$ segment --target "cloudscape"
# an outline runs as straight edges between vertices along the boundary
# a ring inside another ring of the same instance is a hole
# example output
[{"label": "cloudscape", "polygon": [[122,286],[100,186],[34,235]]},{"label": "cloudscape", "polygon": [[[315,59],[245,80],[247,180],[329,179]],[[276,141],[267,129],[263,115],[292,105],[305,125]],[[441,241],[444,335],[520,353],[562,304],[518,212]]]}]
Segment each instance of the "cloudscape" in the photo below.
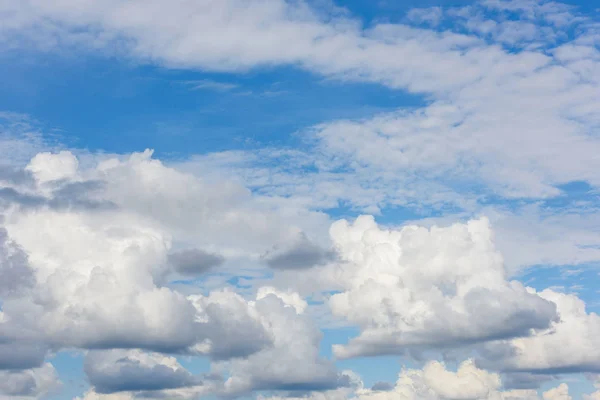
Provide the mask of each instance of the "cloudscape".
[{"label": "cloudscape", "polygon": [[600,400],[600,87],[600,2],[591,0],[0,0],[0,400],[254,399],[259,400]]}]

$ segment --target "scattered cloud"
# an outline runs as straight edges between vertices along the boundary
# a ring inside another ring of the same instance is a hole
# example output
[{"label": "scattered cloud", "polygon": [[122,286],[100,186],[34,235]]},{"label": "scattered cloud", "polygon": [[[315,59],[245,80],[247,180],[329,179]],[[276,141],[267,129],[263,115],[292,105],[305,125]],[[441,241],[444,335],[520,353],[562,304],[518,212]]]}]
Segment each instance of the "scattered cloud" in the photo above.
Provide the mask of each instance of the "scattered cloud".
[{"label": "scattered cloud", "polygon": [[[600,373],[600,320],[575,293],[581,286],[563,284],[537,291],[511,278],[525,267],[570,265],[562,276],[571,276],[600,260],[600,223],[596,197],[600,182],[600,55],[599,22],[569,6],[547,0],[485,0],[463,7],[413,9],[398,23],[375,21],[367,26],[347,11],[325,2],[318,9],[306,2],[277,0],[165,1],[58,1],[0,2],[0,41],[3,53],[25,51],[91,53],[169,68],[235,73],[264,68],[291,67],[342,82],[367,82],[422,97],[422,104],[360,119],[330,120],[298,131],[298,149],[267,148],[196,155],[184,160],[159,161],[151,152],[111,155],[67,148],[24,114],[0,113],[0,153],[6,156],[0,169],[0,398],[40,399],[61,387],[48,355],[70,348],[85,352],[84,370],[91,386],[83,400],[190,399],[211,395],[237,397],[260,393],[259,398],[368,399],[572,399],[565,382],[540,394],[536,388],[565,374]],[[338,370],[335,360],[323,356],[318,313],[326,320],[358,327],[358,335],[332,347],[336,359],[378,356],[456,351],[462,361],[455,370],[434,359],[402,370],[395,385],[378,382],[368,390],[354,372]],[[183,81],[188,89],[247,94],[233,79]],[[210,361],[210,373],[195,376],[181,365],[178,356],[204,357]],[[339,212],[377,214],[384,222],[376,223],[372,215],[334,222]],[[569,184],[584,182],[586,199],[570,198]],[[403,209],[416,221],[402,225],[387,215]],[[202,283],[185,290],[172,279],[202,278]],[[284,92],[273,90],[260,95],[275,96]]]},{"label": "scattered cloud", "polygon": [[212,90],[220,92],[225,92],[233,90],[239,87],[239,85],[232,83],[222,82],[210,80],[193,80],[191,81],[185,81],[185,84],[192,90]]}]

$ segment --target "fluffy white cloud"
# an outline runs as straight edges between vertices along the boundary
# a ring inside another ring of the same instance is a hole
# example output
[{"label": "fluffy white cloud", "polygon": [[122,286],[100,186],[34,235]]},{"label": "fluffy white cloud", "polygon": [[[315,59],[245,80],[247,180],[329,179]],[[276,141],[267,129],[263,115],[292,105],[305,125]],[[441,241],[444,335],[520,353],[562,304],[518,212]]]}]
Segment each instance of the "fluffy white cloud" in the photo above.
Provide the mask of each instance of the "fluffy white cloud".
[{"label": "fluffy white cloud", "polygon": [[[257,390],[317,390],[334,389],[347,383],[348,378],[339,374],[333,364],[319,356],[320,332],[309,317],[302,314],[308,304],[296,292],[262,287],[251,302],[229,290],[214,291],[206,295],[186,295],[162,286],[165,276],[187,270],[191,261],[206,262],[207,253],[195,251],[184,256],[171,250],[174,238],[200,245],[208,242],[252,256],[252,250],[272,246],[270,238],[298,237],[299,228],[284,226],[276,216],[267,216],[267,209],[253,202],[251,195],[240,186],[226,184],[207,186],[195,177],[178,172],[150,158],[150,153],[135,154],[125,160],[109,159],[92,168],[79,168],[76,157],[67,152],[58,154],[44,154],[34,158],[27,170],[33,178],[17,200],[4,209],[1,275],[10,276],[12,284],[2,291],[2,333],[31,332],[32,339],[56,348],[75,347],[94,350],[87,354],[85,369],[93,388],[85,398],[103,398],[113,392],[138,398],[161,396],[168,398],[191,398],[205,392],[238,395]],[[155,352],[178,352],[208,356],[214,360],[215,373],[226,372],[228,379],[218,385],[204,386],[199,378],[187,373],[174,359]],[[42,361],[46,350],[42,346],[40,356],[23,357],[35,364]],[[54,203],[59,194],[71,200],[76,197],[79,202]],[[242,243],[251,230],[256,232],[254,243]],[[197,231],[202,230],[215,234],[208,239]],[[213,264],[222,262],[222,258],[214,257],[207,261]],[[127,348],[155,351],[148,353],[137,350],[110,350]],[[104,207],[91,206],[92,202],[108,204]]]},{"label": "fluffy white cloud", "polygon": [[285,291],[281,291],[275,288],[267,286],[265,286],[258,289],[256,297],[258,301],[259,300],[268,296],[269,295],[273,295],[279,298],[286,306],[293,307],[297,314],[303,314],[308,306],[307,302],[297,293],[290,290]]},{"label": "fluffy white cloud", "polygon": [[572,400],[572,398],[569,394],[568,388],[567,384],[563,383],[558,386],[558,387],[551,389],[543,394],[543,400]]},{"label": "fluffy white cloud", "polygon": [[529,371],[543,373],[582,372],[595,372],[600,371],[600,318],[596,313],[587,313],[585,303],[575,295],[560,293],[547,289],[538,293],[539,296],[556,304],[560,320],[554,322],[545,330],[539,330],[532,336],[514,339],[510,341],[486,345],[488,351],[485,355],[487,359],[483,364],[506,370],[517,371]]},{"label": "fluffy white cloud", "polygon": [[[209,354],[216,359],[228,359],[234,357],[245,357],[271,345],[272,337],[268,326],[263,322],[261,313],[250,303],[241,296],[229,290],[212,291],[208,296],[194,295],[188,297],[197,310],[196,318],[199,323],[199,328],[203,333],[204,339],[194,347],[192,351],[202,354]],[[241,336],[245,340],[240,340]]]},{"label": "fluffy white cloud", "polygon": [[[299,228],[282,223],[283,217],[261,205],[240,185],[228,183],[206,184],[196,177],[179,172],[150,158],[151,152],[133,155],[123,160],[109,158],[90,168],[79,168],[77,159],[69,151],[57,154],[43,153],[33,158],[26,171],[33,178],[22,188],[12,189],[3,217],[0,276],[5,277],[0,286],[3,303],[0,330],[4,337],[41,343],[40,352],[23,352],[23,366],[41,363],[45,352],[44,343],[57,347],[104,348],[142,348],[159,351],[186,351],[211,342],[210,349],[201,351],[217,359],[251,354],[272,341],[253,310],[243,298],[215,293],[205,297],[190,298],[163,285],[165,277],[173,273],[188,274],[192,264],[203,263],[201,270],[223,262],[223,258],[203,252],[170,251],[174,240],[212,247],[249,257],[259,255],[276,242],[298,236]],[[292,293],[276,292],[279,297],[296,301],[294,307],[302,307],[302,299]],[[22,345],[30,349],[38,348],[30,343]]]},{"label": "fluffy white cloud", "polygon": [[62,151],[56,154],[48,152],[40,153],[33,157],[28,165],[25,169],[31,172],[39,183],[44,183],[57,180],[73,178],[77,173],[79,164],[77,159],[70,151]]},{"label": "fluffy white cloud", "polygon": [[444,364],[437,362],[430,362],[421,370],[410,369],[402,371],[394,388],[389,391],[366,391],[356,398],[363,400],[384,400],[398,398],[402,399],[425,400],[459,399],[464,400],[515,400],[520,399],[535,400],[539,399],[538,393],[533,390],[502,391],[500,377],[496,374],[477,368],[471,359],[461,364],[456,372],[447,370]]},{"label": "fluffy white cloud", "polygon": [[333,363],[319,356],[319,345],[322,335],[308,315],[300,314],[298,308],[298,297],[293,294],[267,293],[259,291],[258,299],[250,304],[260,316],[262,322],[268,329],[272,344],[244,358],[237,358],[223,364],[222,368],[227,368],[230,377],[224,383],[224,394],[234,395],[256,390],[299,391],[324,390],[350,385],[349,375],[338,373]]},{"label": "fluffy white cloud", "polygon": [[330,233],[342,261],[338,268],[338,278],[345,290],[331,297],[329,303],[334,314],[347,319],[361,328],[361,334],[344,346],[337,345],[334,349],[337,356],[344,357],[397,353],[411,347],[458,345],[504,337],[527,335],[532,328],[545,329],[556,316],[556,309],[553,303],[527,291],[520,283],[508,280],[501,255],[494,248],[492,232],[487,219],[472,220],[466,224],[455,224],[447,228],[407,226],[399,230],[385,230],[378,227],[372,217],[361,216],[352,225],[344,220],[333,223]]},{"label": "fluffy white cloud", "polygon": [[[311,130],[319,156],[296,154],[295,162],[316,167],[318,174],[309,174],[302,168],[292,177],[270,167],[250,178],[269,196],[256,196],[239,184],[207,181],[180,172],[152,159],[150,152],[106,160],[86,170],[71,153],[40,154],[31,161],[20,184],[2,186],[0,195],[6,231],[0,269],[0,368],[29,367],[42,363],[46,345],[93,348],[128,347],[167,351],[191,351],[224,361],[214,363],[230,376],[219,393],[233,395],[255,390],[326,390],[320,398],[339,398],[348,392],[333,389],[351,380],[318,355],[319,331],[312,325],[305,300],[295,293],[264,287],[253,302],[227,290],[189,297],[161,285],[172,271],[202,273],[222,260],[206,254],[259,257],[276,243],[284,243],[264,259],[274,268],[306,268],[332,260],[329,253],[304,237],[300,227],[322,227],[327,217],[307,210],[338,205],[341,199],[355,207],[376,212],[389,205],[442,208],[450,204],[471,214],[480,212],[485,196],[548,198],[562,194],[557,186],[578,179],[600,187],[598,152],[600,57],[592,23],[551,2],[485,0],[483,8],[519,13],[519,20],[490,21],[476,6],[445,13],[439,9],[410,13],[410,18],[434,24],[451,14],[459,19],[462,34],[424,30],[400,24],[377,24],[368,30],[336,8],[321,14],[299,0],[152,1],[55,1],[29,0],[0,2],[0,42],[10,48],[34,45],[53,50],[76,46],[123,54],[163,65],[218,70],[238,70],[264,65],[293,65],[328,76],[371,81],[428,95],[426,107],[384,114],[368,120],[328,122]],[[546,291],[536,294],[509,280],[503,260],[495,250],[486,220],[427,230],[413,226],[387,232],[365,217],[350,225],[340,222],[330,230],[343,262],[300,274],[292,286],[342,290],[329,303],[334,313],[361,327],[360,336],[335,350],[338,357],[394,353],[410,347],[451,346],[511,338],[488,347],[487,360],[505,370],[552,372],[597,369],[598,316],[587,313],[579,299]],[[511,265],[576,263],[598,260],[599,236],[592,220],[564,225],[570,216],[543,219],[544,235],[517,234],[501,247],[520,250]],[[466,363],[455,373],[434,362],[421,371],[405,371],[391,395],[412,398],[539,398],[532,392],[501,392],[497,376]],[[124,357],[127,370],[134,376],[168,372],[166,380],[190,378],[171,362],[133,352]],[[88,370],[98,386],[123,372],[102,367],[115,353],[93,353],[94,365]],[[506,239],[530,220],[499,216]],[[1,136],[1,153],[28,153],[37,145],[24,146]],[[182,386],[159,395],[187,398],[203,393]],[[142,397],[148,394],[103,395],[91,390],[85,399]],[[202,251],[174,257],[173,241]],[[545,399],[569,399],[565,385],[544,394]],[[388,398],[386,392],[360,392],[365,398]],[[11,348],[19,350],[19,365],[9,358]],[[560,37],[559,32],[576,32],[576,38]],[[523,253],[514,243],[529,245]],[[561,321],[554,321],[556,304]]]},{"label": "fluffy white cloud", "polygon": [[142,347],[160,349],[181,349],[193,344],[196,339],[194,320],[195,309],[183,295],[155,286],[152,273],[164,263],[169,245],[168,237],[137,219],[120,214],[64,212],[49,210],[37,210],[8,215],[5,222],[8,233],[28,254],[30,267],[34,270],[36,285],[30,296],[8,299],[3,304],[4,313],[12,323],[25,329],[43,332],[47,339],[57,346],[96,347]]},{"label": "fluffy white cloud", "polygon": [[[298,400],[302,398],[312,400],[340,400],[345,399],[368,400],[446,400],[450,399],[475,400],[571,400],[568,391],[568,386],[564,383],[555,388],[549,390],[540,396],[536,390],[502,390],[502,383],[498,374],[477,368],[472,360],[467,360],[459,365],[456,371],[451,371],[442,363],[435,361],[428,362],[423,369],[406,369],[402,370],[395,385],[388,390],[381,390],[365,389],[361,383],[356,385],[352,391],[342,390],[320,393],[313,393],[305,397],[287,397],[287,399]],[[270,400],[281,400],[285,397],[272,397],[263,399]]]}]

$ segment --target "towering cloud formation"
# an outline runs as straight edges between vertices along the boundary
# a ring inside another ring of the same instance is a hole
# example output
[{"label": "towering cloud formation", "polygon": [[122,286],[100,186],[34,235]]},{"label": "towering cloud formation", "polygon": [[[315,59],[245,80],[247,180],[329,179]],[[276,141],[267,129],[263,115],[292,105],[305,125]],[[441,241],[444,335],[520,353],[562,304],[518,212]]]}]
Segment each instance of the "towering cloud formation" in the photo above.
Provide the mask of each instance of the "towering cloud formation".
[{"label": "towering cloud formation", "polygon": [[557,317],[555,304],[528,291],[517,281],[508,281],[501,256],[494,248],[489,222],[484,218],[444,228],[435,227],[428,229],[415,226],[407,226],[398,230],[386,230],[378,227],[372,217],[361,216],[352,225],[345,221],[337,221],[331,228],[331,236],[342,260],[339,277],[345,290],[332,296],[329,303],[334,314],[345,318],[361,327],[361,334],[345,346],[335,346],[335,353],[340,357],[399,353],[409,348],[420,348],[454,346],[497,339],[528,335],[531,329],[545,329]]},{"label": "towering cloud formation", "polygon": [[[283,228],[257,204],[252,205],[252,197],[241,188],[227,184],[205,187],[198,179],[166,167],[150,158],[150,153],[135,154],[125,161],[113,159],[103,161],[95,168],[79,170],[78,161],[69,151],[56,154],[45,153],[35,156],[23,174],[32,178],[26,183],[11,181],[11,202],[3,208],[4,218],[0,238],[0,292],[2,303],[0,318],[0,368],[35,368],[41,365],[48,349],[78,348],[92,350],[86,357],[86,371],[96,393],[162,391],[168,397],[178,390],[193,395],[209,390],[238,396],[253,390],[306,390],[337,387],[346,383],[331,363],[318,355],[321,334],[308,317],[302,314],[308,305],[297,293],[268,287],[258,290],[257,298],[250,300],[228,290],[187,296],[164,285],[166,276],[200,274],[224,262],[223,257],[197,250],[171,250],[174,238],[184,243],[196,237],[195,224],[212,230],[211,244],[231,253],[257,256],[273,245],[269,237],[285,238],[286,233],[298,235],[298,227]],[[230,377],[219,385],[219,379],[192,376],[172,358],[161,356],[161,352],[208,356]],[[228,226],[256,231],[254,243],[241,243],[244,233],[237,237],[227,234]],[[24,384],[4,391],[26,391]],[[31,369],[23,377],[34,376],[37,370]],[[32,381],[27,387],[45,386]],[[261,218],[261,224],[249,223],[255,218]],[[250,201],[239,203],[238,194]],[[272,363],[273,358],[280,360],[276,367]],[[19,375],[10,375],[15,382]]]}]

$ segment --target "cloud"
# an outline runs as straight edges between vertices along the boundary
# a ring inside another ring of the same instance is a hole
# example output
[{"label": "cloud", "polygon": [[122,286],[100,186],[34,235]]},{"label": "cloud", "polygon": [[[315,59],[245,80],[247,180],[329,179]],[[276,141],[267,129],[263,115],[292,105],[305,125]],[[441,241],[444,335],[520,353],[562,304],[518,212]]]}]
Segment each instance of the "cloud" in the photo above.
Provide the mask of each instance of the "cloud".
[{"label": "cloud", "polygon": [[506,373],[502,375],[502,380],[504,388],[513,389],[536,389],[543,383],[557,378],[551,375],[543,374],[537,374],[525,372],[518,372],[514,373]]},{"label": "cloud", "polygon": [[272,287],[264,286],[259,288],[256,295],[256,299],[259,300],[264,298],[270,295],[272,295],[280,299],[286,306],[294,308],[297,314],[302,314],[307,310],[308,304],[299,294],[288,289],[287,291],[282,291]]},{"label": "cloud", "polygon": [[[10,237],[26,251],[36,278],[36,286],[31,290],[35,295],[4,299],[3,310],[10,319],[10,323],[21,328],[42,333],[46,340],[56,346],[93,348],[128,347],[177,350],[192,345],[196,339],[194,316],[196,311],[185,297],[168,289],[156,287],[153,281],[153,269],[159,268],[166,260],[169,243],[162,233],[136,219],[117,212],[82,213],[69,211],[40,210],[26,213],[18,212],[7,216],[6,227]],[[125,314],[127,323],[120,322]]]},{"label": "cloud", "polygon": [[441,7],[430,7],[428,8],[416,8],[409,10],[407,14],[407,18],[410,22],[418,24],[425,24],[431,26],[435,26],[439,24],[441,20],[443,15],[443,11]]},{"label": "cloud", "polygon": [[202,385],[202,381],[199,377],[195,377],[181,366],[174,358],[155,353],[145,353],[133,350],[109,350],[107,351],[92,351],[86,355],[84,369],[89,380],[95,391],[99,393],[109,393],[127,391],[152,391]]},{"label": "cloud", "polygon": [[[13,189],[4,209],[2,265],[0,271],[10,285],[2,288],[2,329],[10,340],[26,332],[30,341],[58,348],[72,347],[88,349],[139,348],[154,351],[186,352],[207,340],[212,340],[211,357],[219,359],[249,355],[271,342],[244,299],[233,296],[220,305],[217,293],[198,308],[198,301],[163,286],[165,276],[173,270],[183,275],[200,273],[223,261],[223,257],[190,246],[190,250],[171,251],[173,239],[181,243],[207,244],[216,249],[223,249],[250,258],[262,248],[269,248],[276,238],[295,237],[300,229],[282,223],[284,217],[261,206],[245,188],[232,183],[206,184],[199,179],[167,167],[150,157],[150,153],[134,154],[122,161],[116,158],[105,159],[95,166],[81,168],[72,153],[62,152],[57,154],[45,153],[35,156],[26,169],[33,179],[23,190],[22,196]],[[32,348],[22,365],[40,362],[43,351],[34,353]],[[234,310],[247,324],[227,321]],[[112,208],[74,205],[92,204],[113,204]],[[208,322],[198,320],[199,313],[210,317]],[[256,239],[253,244],[247,237]]]},{"label": "cloud", "polygon": [[394,385],[393,385],[388,382],[376,382],[371,388],[372,391],[389,391],[393,389],[394,387]]},{"label": "cloud", "polygon": [[[221,71],[240,71],[263,66],[291,65],[329,77],[372,82],[426,96],[423,106],[378,115],[367,119],[326,122],[309,130],[309,152],[264,149],[254,154],[212,154],[200,161],[240,163],[248,188],[231,181],[208,180],[212,170],[193,176],[159,162],[148,152],[109,158],[89,168],[69,152],[36,154],[25,169],[0,169],[3,225],[7,231],[0,275],[17,285],[0,285],[0,364],[5,368],[28,368],[42,364],[47,346],[93,349],[128,348],[207,355],[228,379],[213,392],[233,396],[261,390],[296,393],[323,391],[316,398],[344,399],[353,380],[319,355],[320,336],[302,295],[274,287],[339,290],[328,303],[334,313],[361,328],[359,336],[334,350],[339,357],[401,353],[408,348],[457,347],[486,342],[483,360],[494,370],[535,375],[596,370],[597,315],[587,313],[580,300],[549,291],[533,292],[507,277],[517,266],[598,261],[596,213],[578,217],[552,210],[484,208],[491,201],[559,198],[562,184],[580,180],[598,188],[599,54],[592,20],[578,16],[572,9],[550,2],[489,0],[473,7],[408,15],[414,20],[438,24],[435,31],[398,24],[377,23],[365,29],[359,20],[332,8],[316,11],[303,2],[268,1],[111,1],[100,7],[95,1],[26,1],[0,4],[0,37],[7,49],[85,49],[171,67]],[[89,358],[98,362],[88,370],[98,385],[85,398],[190,397],[205,394],[186,373],[127,351],[119,370],[101,360],[114,352],[95,352]],[[502,392],[498,376],[467,362],[454,373],[439,363],[404,372],[391,392],[361,390],[356,396],[378,399],[405,394],[414,398],[539,398],[533,391]],[[293,284],[260,288],[253,300],[225,290],[190,297],[164,286],[164,276],[174,269],[184,275],[201,273],[227,259],[258,261],[264,254],[266,263]],[[316,210],[341,206],[378,213],[393,205],[426,212],[453,210],[459,219],[488,212],[499,227],[498,247],[506,251],[506,263],[497,251],[485,218],[447,227],[383,229],[366,216],[351,224],[339,221],[330,229],[337,257],[318,233],[303,234],[306,227],[319,231],[329,218]],[[46,146],[28,120],[11,114],[0,128],[0,152],[20,162]],[[565,385],[544,393],[544,399],[569,399]],[[199,88],[229,90],[227,84],[203,81]],[[271,160],[291,160],[283,167],[267,166]],[[127,389],[121,397],[97,392]],[[19,360],[8,360],[8,349],[17,349]],[[450,16],[459,22],[447,30],[444,24]],[[31,140],[15,140],[7,129]],[[12,391],[26,392],[31,385],[25,384]],[[255,161],[263,153],[272,153],[267,160]],[[174,243],[189,251],[173,251]]]},{"label": "cloud", "polygon": [[[1,326],[0,335],[5,336],[0,338],[0,371],[5,370],[24,370],[38,367],[43,365],[49,347],[37,341],[18,336],[22,332],[5,332],[4,326]],[[2,325],[7,325],[3,320]]]},{"label": "cloud", "polygon": [[335,259],[335,254],[332,250],[327,250],[312,242],[304,234],[300,234],[297,239],[283,245],[276,246],[270,251],[266,253],[263,257],[271,268],[284,270],[287,269],[293,270],[298,269],[310,268],[315,266],[322,265]]},{"label": "cloud", "polygon": [[27,171],[31,173],[40,184],[43,184],[52,181],[74,178],[77,173],[79,163],[76,157],[69,151],[61,151],[55,154],[49,152],[39,153],[35,155],[25,169]]},{"label": "cloud", "polygon": [[[223,259],[194,247],[181,251],[172,251],[173,239],[193,242],[199,233],[180,226],[179,213],[189,211],[188,218],[197,218],[194,229],[204,228],[213,233],[223,228],[215,223],[223,217],[234,229],[244,225],[244,213],[266,215],[266,209],[247,208],[253,197],[240,187],[226,183],[208,190],[199,179],[167,167],[143,154],[135,154],[124,160],[109,159],[89,168],[80,168],[70,154],[60,153],[55,161],[52,154],[36,158],[37,168],[28,168],[35,180],[26,192],[44,198],[54,197],[58,187],[66,197],[88,196],[115,204],[113,208],[60,208],[43,202],[35,207],[9,207],[4,210],[5,242],[22,252],[9,251],[10,263],[3,263],[3,270],[13,272],[11,265],[24,269],[33,278],[13,296],[3,296],[1,327],[11,332],[29,332],[32,338],[56,350],[67,348],[89,349],[85,370],[94,388],[85,396],[102,398],[111,392],[123,392],[137,398],[188,398],[208,392],[234,396],[258,390],[294,391],[327,390],[346,385],[348,378],[339,373],[332,362],[319,356],[321,333],[304,312],[307,302],[295,292],[267,287],[258,290],[256,298],[250,301],[229,290],[213,291],[205,295],[185,295],[162,285],[165,274],[174,269],[180,273],[200,272]],[[175,353],[209,356],[217,372],[226,371],[227,381],[203,386],[197,379],[173,364],[173,359],[158,353]],[[280,238],[298,236],[298,229],[281,228],[275,215],[272,228],[261,218],[257,231],[269,231]],[[23,368],[43,360],[44,352],[33,354],[16,367]],[[235,240],[222,243],[235,249]],[[239,252],[252,257],[247,247]],[[152,195],[144,194],[150,188]]]},{"label": "cloud", "polygon": [[273,294],[268,295],[257,299],[253,306],[260,315],[263,322],[269,329],[272,340],[271,345],[245,358],[236,358],[226,363],[230,377],[225,381],[223,390],[226,395],[239,395],[254,390],[259,390],[303,392],[328,390],[350,385],[350,378],[347,374],[339,373],[332,362],[319,356],[319,344],[322,334],[307,315],[297,313],[294,296],[284,296]]},{"label": "cloud", "polygon": [[600,372],[600,356],[596,338],[600,332],[600,317],[595,313],[587,313],[584,302],[576,296],[571,294],[558,293],[549,289],[538,292],[539,296],[556,304],[560,320],[555,321],[546,329],[537,330],[533,335],[508,341],[487,344],[483,360],[479,361],[482,365],[508,371],[522,371],[546,374],[586,372]]},{"label": "cloud", "polygon": [[205,252],[199,249],[186,249],[173,252],[168,255],[168,260],[176,272],[185,276],[195,276],[200,275],[208,271],[214,267],[221,265],[224,261],[223,257],[219,255]]},{"label": "cloud", "polygon": [[58,390],[61,385],[57,373],[51,364],[47,363],[37,368],[18,371],[0,371],[0,399],[39,399]]},{"label": "cloud", "polygon": [[[192,351],[202,354],[206,354],[217,360],[224,360],[237,357],[246,357],[272,345],[271,331],[263,322],[263,317],[259,311],[241,296],[229,290],[211,292],[208,296],[196,295],[189,296],[190,300],[197,310],[197,318],[201,321],[197,329],[203,333],[204,340],[194,347]],[[240,340],[243,336],[244,340]]]},{"label": "cloud", "polygon": [[[456,372],[446,369],[445,364],[435,361],[428,362],[422,370],[412,369],[406,369],[402,371],[394,388],[388,392],[364,391],[355,398],[362,400],[383,400],[399,398],[406,398],[424,400],[460,399],[467,400],[515,400],[519,399],[536,400],[541,399],[535,390],[519,390],[503,391],[500,377],[496,374],[477,368],[472,360],[467,360],[459,365]],[[543,399],[570,399],[570,397],[560,397],[568,394],[568,388],[566,383],[543,394]]]},{"label": "cloud", "polygon": [[564,383],[555,388],[551,389],[543,394],[543,396],[544,400],[572,400],[572,397],[569,395],[568,390],[568,386]]},{"label": "cloud", "polygon": [[526,336],[533,329],[545,329],[556,316],[556,309],[553,303],[527,291],[519,282],[508,281],[501,256],[494,248],[492,231],[487,219],[472,220],[466,224],[455,224],[446,228],[433,227],[429,229],[416,226],[406,226],[399,230],[384,230],[378,227],[372,217],[361,216],[352,225],[343,219],[333,224],[330,233],[342,261],[338,278],[346,289],[330,297],[329,304],[334,314],[347,319],[361,328],[361,333],[347,344],[333,346],[338,357],[400,353],[411,347],[438,347],[462,345],[505,337]]},{"label": "cloud", "polygon": [[222,92],[230,91],[239,87],[239,85],[231,83],[221,82],[210,80],[195,80],[193,81],[186,81],[185,83],[193,90],[213,90],[217,91]]},{"label": "cloud", "polygon": [[0,298],[5,298],[15,296],[20,294],[24,291],[32,288],[35,284],[35,279],[34,272],[29,265],[27,256],[23,250],[12,241],[9,238],[5,229],[0,227]]},{"label": "cloud", "polygon": [[[456,371],[449,370],[445,364],[437,361],[430,361],[421,369],[404,369],[400,372],[397,382],[392,387],[385,390],[365,389],[362,384],[355,384],[351,392],[341,390],[319,393],[312,393],[305,397],[286,397],[291,400],[298,400],[302,398],[310,400],[340,400],[344,399],[373,400],[409,399],[420,400],[444,400],[448,399],[477,400],[572,400],[568,393],[568,386],[564,383],[545,392],[540,396],[536,390],[503,390],[500,376],[492,372],[477,368],[473,360],[467,360],[459,365]],[[284,397],[262,397],[261,400],[280,400]]]}]

